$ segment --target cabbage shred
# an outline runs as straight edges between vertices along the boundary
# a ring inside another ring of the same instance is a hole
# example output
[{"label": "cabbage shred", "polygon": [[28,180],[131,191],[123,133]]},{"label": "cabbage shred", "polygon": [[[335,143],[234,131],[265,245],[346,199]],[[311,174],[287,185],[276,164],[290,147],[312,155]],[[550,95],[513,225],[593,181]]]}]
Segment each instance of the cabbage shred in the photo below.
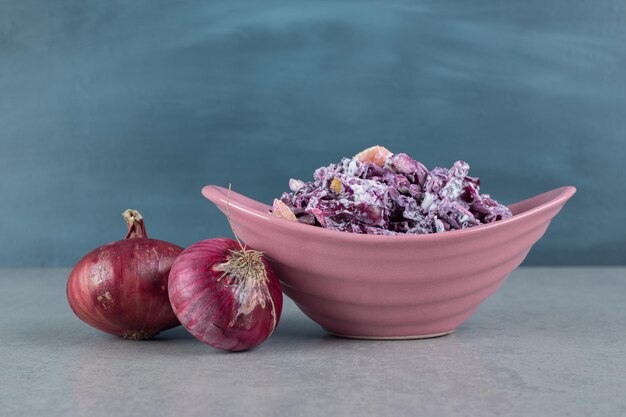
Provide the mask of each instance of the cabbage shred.
[{"label": "cabbage shred", "polygon": [[309,182],[293,179],[289,181],[290,192],[284,193],[280,199],[295,215],[298,222],[346,232],[383,235],[440,233],[450,230],[463,229],[512,217],[510,210],[486,194],[480,194],[480,179],[469,176],[469,165],[463,161],[456,161],[450,169],[437,167],[430,171],[422,164],[403,153],[389,155],[383,166],[344,157],[339,163],[319,168],[314,173],[314,180]]}]

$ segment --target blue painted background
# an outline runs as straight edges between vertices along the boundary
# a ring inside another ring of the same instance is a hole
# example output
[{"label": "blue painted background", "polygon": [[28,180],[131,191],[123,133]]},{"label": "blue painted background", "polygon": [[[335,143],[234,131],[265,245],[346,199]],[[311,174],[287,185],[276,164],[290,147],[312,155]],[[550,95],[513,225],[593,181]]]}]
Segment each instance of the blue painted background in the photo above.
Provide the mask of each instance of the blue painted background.
[{"label": "blue painted background", "polygon": [[508,204],[567,183],[580,189],[530,255],[525,264],[626,264],[626,3],[621,1],[500,1],[277,1],[0,0],[0,266],[71,265],[89,249],[124,236],[125,229],[120,213],[129,206],[143,212],[150,235],[185,245],[207,237],[230,234],[223,216],[198,194],[202,184],[232,184],[235,190],[267,202],[287,188],[288,177],[309,178],[313,169],[377,143],[413,155],[431,168],[465,158],[483,181],[483,190]]}]

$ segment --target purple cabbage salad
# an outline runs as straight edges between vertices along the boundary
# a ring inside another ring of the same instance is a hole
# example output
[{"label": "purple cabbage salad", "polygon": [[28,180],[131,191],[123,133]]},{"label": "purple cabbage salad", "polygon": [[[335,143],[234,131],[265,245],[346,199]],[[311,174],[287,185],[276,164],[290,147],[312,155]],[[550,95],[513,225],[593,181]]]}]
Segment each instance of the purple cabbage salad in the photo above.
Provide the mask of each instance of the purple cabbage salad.
[{"label": "purple cabbage salad", "polygon": [[351,158],[343,158],[340,162],[316,169],[312,183],[290,178],[289,184],[290,192],[283,193],[280,199],[274,201],[273,214],[293,221],[345,232],[382,235],[439,233],[451,230],[467,228],[512,217],[510,210],[486,194],[480,194],[480,183],[479,178],[468,176],[469,164],[459,160],[449,169],[437,167],[430,171],[421,163],[404,153],[393,154],[382,146],[376,146],[365,150]]}]

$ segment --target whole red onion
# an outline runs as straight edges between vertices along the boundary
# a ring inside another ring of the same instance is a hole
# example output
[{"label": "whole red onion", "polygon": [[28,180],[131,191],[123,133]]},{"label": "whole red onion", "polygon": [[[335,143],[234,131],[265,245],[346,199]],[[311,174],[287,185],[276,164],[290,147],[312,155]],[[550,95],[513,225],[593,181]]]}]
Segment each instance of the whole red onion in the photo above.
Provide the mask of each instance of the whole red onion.
[{"label": "whole red onion", "polygon": [[171,307],[168,296],[168,276],[172,263],[183,248],[164,241],[147,238],[146,232],[142,216],[136,210],[127,210],[122,214],[128,225],[127,239],[107,244],[98,248],[84,256],[72,270],[67,285],[67,297],[72,310],[82,320],[96,329],[130,339],[138,340],[150,338],[161,331],[180,325]]},{"label": "whole red onion", "polygon": [[282,293],[280,285],[269,264],[263,257],[262,252],[242,247],[240,243],[231,239],[217,238],[202,241],[190,246],[181,253],[172,266],[169,279],[169,296],[173,309],[183,326],[194,336],[205,343],[217,348],[232,351],[240,351],[250,349],[260,344],[270,336],[277,326],[282,308]]}]

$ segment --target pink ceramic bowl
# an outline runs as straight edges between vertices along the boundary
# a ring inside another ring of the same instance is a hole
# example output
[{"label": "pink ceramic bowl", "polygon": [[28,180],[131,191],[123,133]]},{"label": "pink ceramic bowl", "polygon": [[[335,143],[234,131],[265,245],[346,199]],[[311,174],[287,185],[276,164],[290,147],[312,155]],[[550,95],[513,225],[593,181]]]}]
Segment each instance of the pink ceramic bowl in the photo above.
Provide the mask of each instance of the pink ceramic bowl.
[{"label": "pink ceramic bowl", "polygon": [[221,187],[208,185],[201,192],[224,213],[229,212],[232,225],[238,236],[253,248],[265,252],[282,284],[284,293],[290,297],[304,313],[331,334],[356,338],[388,339],[433,337],[450,333],[475,312],[480,304],[497,289],[504,280],[524,259],[533,245],[542,237],[550,222],[576,190],[569,186],[556,189],[509,206],[514,215],[512,218],[485,225],[437,234],[390,236],[350,234],[292,222],[270,215],[268,206],[231,191],[228,210],[229,191]]}]

